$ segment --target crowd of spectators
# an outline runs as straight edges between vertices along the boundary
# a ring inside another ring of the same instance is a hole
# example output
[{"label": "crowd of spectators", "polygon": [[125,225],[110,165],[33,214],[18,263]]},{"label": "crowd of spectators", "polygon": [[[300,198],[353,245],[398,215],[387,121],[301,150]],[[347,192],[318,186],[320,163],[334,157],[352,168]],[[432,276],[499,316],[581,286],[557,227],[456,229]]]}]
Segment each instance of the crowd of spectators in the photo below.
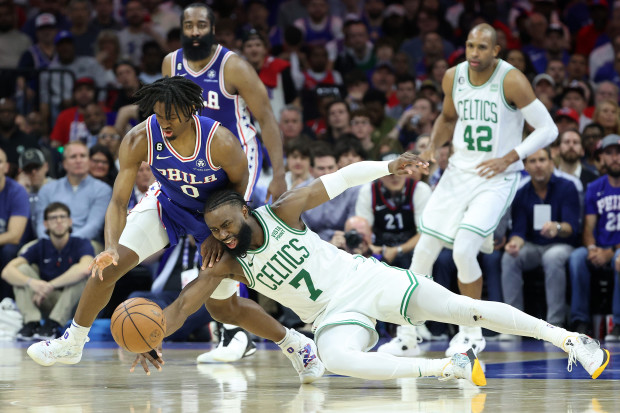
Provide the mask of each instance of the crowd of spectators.
[{"label": "crowd of spectators", "polygon": [[[405,150],[421,152],[428,148],[433,124],[442,108],[441,80],[447,69],[464,61],[466,35],[474,25],[485,22],[496,28],[501,57],[529,77],[536,94],[555,119],[560,134],[555,143],[525,159],[524,180],[512,206],[495,233],[495,253],[482,257],[487,297],[529,310],[526,272],[537,271],[543,282],[531,284],[543,289],[548,313],[536,314],[554,323],[597,335],[601,333],[592,321],[592,312],[613,313],[614,326],[603,333],[604,339],[620,341],[620,284],[618,280],[620,236],[620,72],[620,2],[601,0],[256,0],[216,1],[208,2],[216,13],[215,40],[248,60],[267,89],[272,107],[280,126],[287,166],[286,181],[289,189],[306,185],[313,179],[362,160],[388,160]],[[118,167],[118,146],[128,130],[145,118],[136,108],[133,96],[139,88],[160,78],[163,56],[181,47],[180,14],[190,0],[0,0],[0,256],[2,297],[14,296],[19,304],[28,301],[21,338],[51,337],[66,320],[86,273],[80,264],[102,248],[104,216]],[[352,188],[330,202],[304,214],[303,220],[323,238],[348,251],[374,257],[407,269],[418,238],[417,222],[435,185],[448,166],[451,146],[438,148],[430,176],[386,177],[359,188]],[[187,270],[187,263],[178,263],[178,251],[167,269],[154,258],[152,278],[164,273],[167,281],[155,282],[154,292],[181,290],[178,271]],[[451,287],[455,280],[450,251],[445,250],[435,266],[439,282]],[[140,169],[129,208],[139,202],[153,179],[147,164]],[[36,273],[29,264],[52,258],[72,257],[72,266],[65,262],[48,273],[44,264]],[[259,206],[270,178],[268,156],[252,204]],[[187,238],[177,249],[196,251],[193,240]],[[75,249],[77,239],[87,246]]]}]

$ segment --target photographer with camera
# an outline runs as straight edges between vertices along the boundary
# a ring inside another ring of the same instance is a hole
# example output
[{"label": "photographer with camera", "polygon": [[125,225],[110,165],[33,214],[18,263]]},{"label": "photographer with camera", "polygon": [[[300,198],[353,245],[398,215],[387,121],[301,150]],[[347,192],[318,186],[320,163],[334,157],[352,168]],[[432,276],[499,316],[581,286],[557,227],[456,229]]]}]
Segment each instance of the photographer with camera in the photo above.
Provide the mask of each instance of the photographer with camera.
[{"label": "photographer with camera", "polygon": [[[374,244],[378,247],[374,252],[382,254],[382,260],[391,265],[401,268],[407,269],[412,257],[412,252],[420,236],[417,229],[421,214],[431,194],[430,186],[420,180],[421,176],[419,172],[415,172],[410,178],[396,175],[389,175],[361,187],[359,193],[354,214],[365,218],[371,226],[375,239]],[[381,161],[389,161],[397,158],[398,154],[391,152],[382,156]]]},{"label": "photographer with camera", "polygon": [[403,113],[400,117],[396,125],[386,136],[394,139],[398,139],[404,148],[407,149],[416,142],[417,138],[422,134],[430,134],[432,129],[433,123],[438,115],[435,104],[431,100],[426,97],[419,96],[414,100],[412,105],[405,109]]},{"label": "photographer with camera", "polygon": [[[358,254],[368,258],[372,256],[378,259],[381,259],[380,251],[383,249],[372,244],[372,229],[367,219],[359,216],[352,216],[345,222],[344,231],[335,231],[330,243],[352,254]],[[372,252],[377,250],[378,254]]]}]

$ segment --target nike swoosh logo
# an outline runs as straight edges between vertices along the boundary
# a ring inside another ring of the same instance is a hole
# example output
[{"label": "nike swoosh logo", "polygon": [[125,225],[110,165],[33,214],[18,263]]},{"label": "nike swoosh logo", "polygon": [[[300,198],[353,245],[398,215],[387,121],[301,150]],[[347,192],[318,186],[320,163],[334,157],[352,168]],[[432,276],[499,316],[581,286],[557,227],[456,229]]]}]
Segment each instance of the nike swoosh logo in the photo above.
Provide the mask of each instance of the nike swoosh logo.
[{"label": "nike swoosh logo", "polygon": [[157,155],[156,159],[161,160],[170,158],[173,156],[163,156]]},{"label": "nike swoosh logo", "polygon": [[182,73],[177,75],[185,77],[187,74],[186,73]]},{"label": "nike swoosh logo", "polygon": [[375,209],[376,211],[380,211],[387,208],[387,206],[383,205],[378,205],[380,206],[376,206]]},{"label": "nike swoosh logo", "polygon": [[52,261],[52,259],[44,259],[43,262],[47,264],[48,263]]}]

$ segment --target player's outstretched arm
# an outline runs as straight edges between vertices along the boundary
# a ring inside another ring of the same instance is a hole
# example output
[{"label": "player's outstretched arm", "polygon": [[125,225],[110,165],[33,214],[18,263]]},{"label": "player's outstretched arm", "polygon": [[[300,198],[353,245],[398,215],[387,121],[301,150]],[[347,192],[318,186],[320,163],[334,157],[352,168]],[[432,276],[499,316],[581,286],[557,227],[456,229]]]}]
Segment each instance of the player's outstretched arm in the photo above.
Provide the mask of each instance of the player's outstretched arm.
[{"label": "player's outstretched arm", "polygon": [[424,161],[418,156],[406,151],[393,161],[366,161],[355,163],[330,174],[325,175],[313,181],[310,185],[287,192],[272,206],[273,211],[286,223],[294,228],[299,228],[303,227],[300,216],[302,212],[316,207],[339,195],[347,189],[353,187],[373,181],[384,176],[392,174],[401,175],[411,175],[414,169],[421,168],[423,173],[428,173],[428,163]]},{"label": "player's outstretched arm", "polygon": [[103,269],[111,264],[116,265],[118,258],[117,248],[120,236],[126,224],[127,207],[135,182],[138,170],[143,161],[147,161],[147,154],[146,121],[135,126],[123,139],[119,149],[119,157],[120,169],[114,184],[112,196],[106,212],[104,229],[105,243],[105,249],[90,263],[89,270],[93,277],[97,275],[103,281]]}]

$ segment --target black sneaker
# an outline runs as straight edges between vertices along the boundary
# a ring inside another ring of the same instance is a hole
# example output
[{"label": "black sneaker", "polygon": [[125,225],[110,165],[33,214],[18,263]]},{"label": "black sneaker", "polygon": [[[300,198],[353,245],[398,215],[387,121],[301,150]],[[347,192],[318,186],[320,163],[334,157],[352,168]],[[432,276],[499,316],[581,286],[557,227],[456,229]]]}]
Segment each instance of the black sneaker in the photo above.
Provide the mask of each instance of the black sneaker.
[{"label": "black sneaker", "polygon": [[60,336],[60,329],[61,325],[55,321],[50,319],[46,321],[44,325],[40,327],[36,333],[34,334],[34,338],[40,340],[52,340]]},{"label": "black sneaker", "polygon": [[35,336],[41,324],[37,321],[32,321],[34,322],[29,322],[24,325],[17,333],[16,338],[19,341],[30,341],[39,339]]},{"label": "black sneaker", "polygon": [[587,336],[592,336],[591,328],[590,324],[582,321],[578,321],[574,323],[574,331],[580,334],[589,335]]},{"label": "black sneaker", "polygon": [[610,333],[605,336],[604,340],[607,342],[620,342],[620,325],[616,324],[612,329]]}]

